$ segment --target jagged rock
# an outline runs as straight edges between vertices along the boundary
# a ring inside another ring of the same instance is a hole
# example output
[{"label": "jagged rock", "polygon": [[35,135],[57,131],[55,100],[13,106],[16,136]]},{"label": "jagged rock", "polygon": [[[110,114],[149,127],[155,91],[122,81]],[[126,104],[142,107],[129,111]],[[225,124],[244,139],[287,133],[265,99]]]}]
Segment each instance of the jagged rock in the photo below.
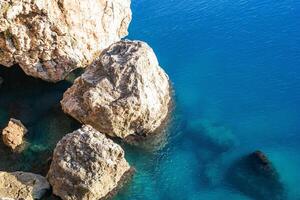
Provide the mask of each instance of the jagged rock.
[{"label": "jagged rock", "polygon": [[27,131],[26,127],[22,124],[20,120],[15,119],[11,118],[7,126],[2,132],[2,137],[4,144],[11,148],[11,149],[15,150],[16,148],[17,147],[23,143],[23,137],[27,132]]},{"label": "jagged rock", "polygon": [[280,180],[280,177],[277,171],[271,162],[263,152],[259,151],[256,151],[236,161],[229,169],[226,177],[230,184],[232,184],[235,188],[249,196],[255,199],[266,200],[272,199],[273,200],[281,200],[286,199],[284,187]]},{"label": "jagged rock", "polygon": [[27,200],[40,199],[50,187],[50,186],[45,177],[36,174],[25,172],[11,172],[13,173],[5,172],[0,172],[0,199],[12,199],[21,200],[19,199]]},{"label": "jagged rock", "polygon": [[100,52],[114,42],[119,40],[128,34],[127,29],[131,19],[130,0],[83,0],[79,1],[61,0],[0,0],[0,64],[9,67],[15,64],[19,64],[26,74],[49,81],[60,81],[72,70],[79,67],[85,67],[93,61],[94,57],[99,55]]},{"label": "jagged rock", "polygon": [[75,80],[73,86],[66,91],[61,102],[63,110],[79,121],[86,124],[90,124],[99,131],[108,135],[123,138],[130,136],[144,136],[153,133],[157,128],[161,126],[168,114],[170,106],[170,91],[169,78],[159,64],[153,51],[146,43],[139,41],[131,41],[128,40],[115,43],[105,50],[95,62],[88,68],[85,73]]},{"label": "jagged rock", "polygon": [[53,193],[65,200],[72,200],[76,199],[85,200],[97,200],[110,196],[115,190],[127,177],[127,176],[131,171],[131,169],[124,157],[124,152],[120,146],[90,126],[88,125],[81,128],[65,136],[57,145],[54,151],[53,158],[47,177],[53,188]]}]

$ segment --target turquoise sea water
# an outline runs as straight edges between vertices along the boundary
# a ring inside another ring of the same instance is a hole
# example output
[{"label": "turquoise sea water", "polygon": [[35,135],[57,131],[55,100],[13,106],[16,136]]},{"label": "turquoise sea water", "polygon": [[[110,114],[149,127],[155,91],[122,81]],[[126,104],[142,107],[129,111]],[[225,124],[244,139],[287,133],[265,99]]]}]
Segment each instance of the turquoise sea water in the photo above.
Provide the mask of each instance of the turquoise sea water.
[{"label": "turquoise sea water", "polygon": [[[132,184],[118,199],[171,199],[182,200],[259,199],[259,197],[246,195],[229,184],[224,177],[234,160],[257,149],[264,151],[277,169],[287,194],[283,199],[300,200],[300,191],[298,185],[300,178],[300,24],[300,1],[290,0],[275,1],[271,0],[183,0],[132,0],[133,17],[128,38],[144,40],[154,48],[161,65],[168,73],[174,85],[176,96],[176,111],[170,133],[169,143],[161,150],[151,154],[126,154],[131,162],[137,166],[137,173]],[[203,136],[211,134],[215,141],[203,140]],[[199,126],[206,127],[203,132]]]},{"label": "turquoise sea water", "polygon": [[[143,148],[132,147],[121,143],[125,148],[127,159],[137,170],[131,182],[127,184],[115,198],[117,200],[245,200],[253,199],[260,200],[268,199],[273,200],[273,195],[262,199],[248,190],[241,191],[237,186],[230,183],[230,178],[235,172],[229,170],[236,160],[258,149],[266,153],[279,174],[285,195],[280,199],[293,200],[300,200],[300,192],[298,184],[300,180],[300,24],[300,1],[292,0],[235,0],[132,0],[133,20],[130,27],[128,38],[143,40],[153,47],[162,66],[170,76],[175,92],[175,107],[167,133],[160,145]],[[67,82],[50,84],[24,76],[22,72],[15,68],[9,70],[1,68],[0,75],[6,80],[0,90],[0,128],[4,127],[9,117],[20,118],[29,129],[26,149],[20,154],[11,154],[0,142],[0,170],[23,170],[44,173],[43,168],[56,142],[65,134],[77,128],[79,124],[62,113],[58,103],[63,93],[71,84]],[[255,186],[262,187],[266,183],[257,181]]]}]

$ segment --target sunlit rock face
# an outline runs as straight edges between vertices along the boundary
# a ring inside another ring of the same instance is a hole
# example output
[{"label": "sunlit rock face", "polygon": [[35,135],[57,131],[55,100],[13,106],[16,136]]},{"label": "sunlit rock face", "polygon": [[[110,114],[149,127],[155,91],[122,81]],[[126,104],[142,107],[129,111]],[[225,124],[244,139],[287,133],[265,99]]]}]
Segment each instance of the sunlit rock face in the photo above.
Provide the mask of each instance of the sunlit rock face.
[{"label": "sunlit rock face", "polygon": [[0,172],[0,199],[3,200],[11,200],[9,199],[18,200],[22,199],[25,200],[29,200],[40,199],[46,192],[46,191],[50,189],[50,186],[45,177],[36,174],[25,172],[11,172],[13,173],[5,172]]},{"label": "sunlit rock face", "polygon": [[26,128],[22,123],[20,120],[18,120],[11,118],[6,128],[4,130],[3,128],[2,135],[3,143],[7,146],[14,150],[23,143],[23,138],[25,134],[26,134],[28,130]]},{"label": "sunlit rock face", "polygon": [[124,157],[124,152],[122,148],[104,135],[90,126],[83,126],[83,127],[65,136],[57,145],[54,151],[53,158],[47,177],[53,189],[53,193],[65,200],[72,200],[76,199],[85,200],[97,200],[111,196],[122,184],[132,172],[131,168]]},{"label": "sunlit rock face", "polygon": [[130,136],[146,136],[152,134],[164,123],[169,111],[171,98],[170,91],[169,78],[159,64],[153,51],[146,43],[139,41],[131,41],[127,40],[115,43],[105,50],[95,62],[87,69],[85,73],[75,80],[73,86],[66,91],[61,102],[63,110],[79,121],[86,124],[90,124],[99,131],[108,135],[123,138]]},{"label": "sunlit rock face", "polygon": [[19,64],[26,74],[49,81],[57,81],[61,80],[71,71],[79,67],[84,67],[91,63],[95,57],[99,55],[102,50],[114,42],[127,35],[128,26],[131,20],[130,0],[83,0],[79,1],[67,0],[0,0],[0,64],[9,67],[15,64]]}]

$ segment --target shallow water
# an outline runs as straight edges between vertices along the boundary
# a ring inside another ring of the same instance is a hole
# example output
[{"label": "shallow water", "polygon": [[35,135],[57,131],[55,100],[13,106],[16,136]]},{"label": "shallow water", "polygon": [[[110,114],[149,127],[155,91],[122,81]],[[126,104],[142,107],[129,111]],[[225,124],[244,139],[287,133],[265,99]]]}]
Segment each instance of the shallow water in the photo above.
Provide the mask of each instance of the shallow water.
[{"label": "shallow water", "polygon": [[[300,200],[300,191],[298,185],[300,181],[300,113],[300,2],[293,0],[252,0],[221,1],[213,0],[132,0],[133,20],[130,27],[128,39],[139,39],[148,42],[154,49],[162,66],[168,73],[173,83],[175,92],[175,108],[167,133],[164,145],[143,149],[122,144],[126,150],[126,156],[131,165],[135,167],[137,171],[131,182],[125,186],[115,199],[120,200],[159,200],[163,199],[190,200],[218,200],[222,199],[241,200],[258,199],[230,185],[225,177],[235,160],[257,149],[264,151],[275,166],[285,190],[287,200]],[[21,119],[28,128],[27,147],[21,155],[12,154],[0,143],[0,170],[22,170],[43,173],[42,167],[47,161],[56,142],[65,134],[77,128],[79,124],[62,113],[59,104],[63,91],[71,85],[67,82],[50,84],[26,77],[17,69],[10,70],[1,68],[0,75],[5,78],[4,86],[0,88],[0,127],[4,127],[11,116]]]},{"label": "shallow water", "polygon": [[0,76],[3,77],[4,81],[0,88],[0,127],[1,131],[7,125],[9,118],[15,118],[21,120],[28,130],[28,134],[25,135],[26,141],[24,145],[20,149],[21,153],[11,152],[0,140],[0,170],[13,171],[19,170],[26,171],[31,171],[37,173],[45,174],[48,160],[52,156],[52,151],[56,144],[61,138],[65,134],[81,126],[77,122],[64,114],[61,109],[59,101],[61,100],[63,93],[71,84],[66,81],[57,84],[49,83],[27,76],[23,73],[17,65],[9,69],[1,66],[0,71]]}]

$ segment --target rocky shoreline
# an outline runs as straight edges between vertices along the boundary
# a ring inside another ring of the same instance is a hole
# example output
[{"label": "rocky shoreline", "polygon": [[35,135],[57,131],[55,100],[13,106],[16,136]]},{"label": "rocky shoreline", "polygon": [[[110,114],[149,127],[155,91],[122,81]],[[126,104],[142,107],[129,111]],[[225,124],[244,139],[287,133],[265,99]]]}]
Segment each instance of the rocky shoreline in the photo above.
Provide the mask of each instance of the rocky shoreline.
[{"label": "rocky shoreline", "polygon": [[[52,192],[64,200],[73,199],[109,199],[127,182],[134,173],[135,169],[126,162],[124,155],[124,149],[107,137],[116,137],[128,142],[130,138],[134,138],[135,143],[139,143],[140,138],[146,138],[157,134],[157,130],[166,123],[170,110],[171,94],[169,78],[160,66],[152,49],[145,42],[139,41],[119,40],[128,34],[127,30],[131,19],[130,0],[100,0],[102,1],[90,0],[68,4],[63,1],[48,0],[44,1],[17,0],[0,2],[0,64],[9,67],[18,64],[23,70],[28,75],[48,81],[55,82],[62,80],[72,71],[77,68],[85,68],[84,73],[75,80],[73,85],[65,93],[61,102],[62,110],[83,124],[82,128],[65,135],[56,145],[47,176],[44,180],[46,185],[51,185]],[[2,132],[3,142],[13,150],[22,145],[27,130],[20,120],[11,119],[8,125]],[[0,197],[16,199],[40,199],[44,192],[34,196],[17,192],[17,194],[5,192],[8,183],[2,182],[6,184],[0,187]],[[29,180],[32,175],[22,171],[22,176]],[[12,189],[19,192],[21,186],[16,185]],[[32,181],[34,191],[36,182]],[[16,177],[17,171],[11,174]],[[0,78],[1,86],[4,78]],[[50,186],[42,190],[49,190]]]},{"label": "rocky shoreline", "polygon": [[[13,158],[7,161],[7,165],[16,162],[24,162],[32,168],[34,164],[25,159],[20,161],[18,155],[24,151],[30,156],[39,153],[47,155],[35,160],[43,168],[26,172],[14,168],[14,172],[0,171],[0,200],[24,200],[41,199],[47,193],[63,200],[87,200],[110,199],[134,176],[135,168],[126,159],[126,153],[118,143],[130,144],[132,148],[149,147],[162,149],[167,142],[168,136],[164,129],[168,125],[173,108],[173,93],[170,79],[159,63],[153,50],[146,42],[134,40],[121,40],[127,35],[131,17],[130,0],[87,0],[79,1],[47,0],[0,0],[0,65],[6,68],[20,67],[27,75],[43,80],[49,84],[57,84],[67,78],[68,86],[60,90],[59,100],[48,101],[48,90],[37,102],[29,102],[25,107],[15,100],[7,104],[10,108],[9,118],[1,128],[2,138],[0,151],[10,155],[2,159]],[[251,197],[261,199],[284,199],[284,187],[281,182],[279,174],[266,155],[261,151],[256,151],[239,159],[230,166],[224,179],[237,190]],[[202,119],[187,121],[186,130],[191,142],[196,142],[200,150],[204,151],[204,156],[218,157],[229,151],[238,144],[230,129]],[[37,134],[46,134],[47,130],[39,130],[32,135],[29,128],[33,121],[46,125],[49,132],[43,144],[26,142],[27,137]],[[32,119],[30,116],[34,110],[31,106],[42,107],[45,102],[51,104],[46,106],[55,118],[50,124],[48,116],[39,116]],[[0,81],[0,89],[14,81],[19,87],[24,87],[22,80],[10,80],[1,74]],[[212,179],[215,172],[210,166],[219,165],[204,160],[207,179]],[[56,138],[51,135],[62,127],[63,133]],[[20,114],[21,109],[27,110],[25,117]],[[54,141],[56,145],[53,152],[53,145],[46,146]],[[211,152],[207,151],[205,155],[206,145],[210,147]],[[75,69],[82,70],[80,74],[75,73]],[[62,122],[66,117],[70,123]],[[207,181],[214,185],[215,180]],[[44,176],[31,173],[33,171]],[[57,116],[56,110],[61,116]],[[48,160],[43,160],[47,156]]]}]

